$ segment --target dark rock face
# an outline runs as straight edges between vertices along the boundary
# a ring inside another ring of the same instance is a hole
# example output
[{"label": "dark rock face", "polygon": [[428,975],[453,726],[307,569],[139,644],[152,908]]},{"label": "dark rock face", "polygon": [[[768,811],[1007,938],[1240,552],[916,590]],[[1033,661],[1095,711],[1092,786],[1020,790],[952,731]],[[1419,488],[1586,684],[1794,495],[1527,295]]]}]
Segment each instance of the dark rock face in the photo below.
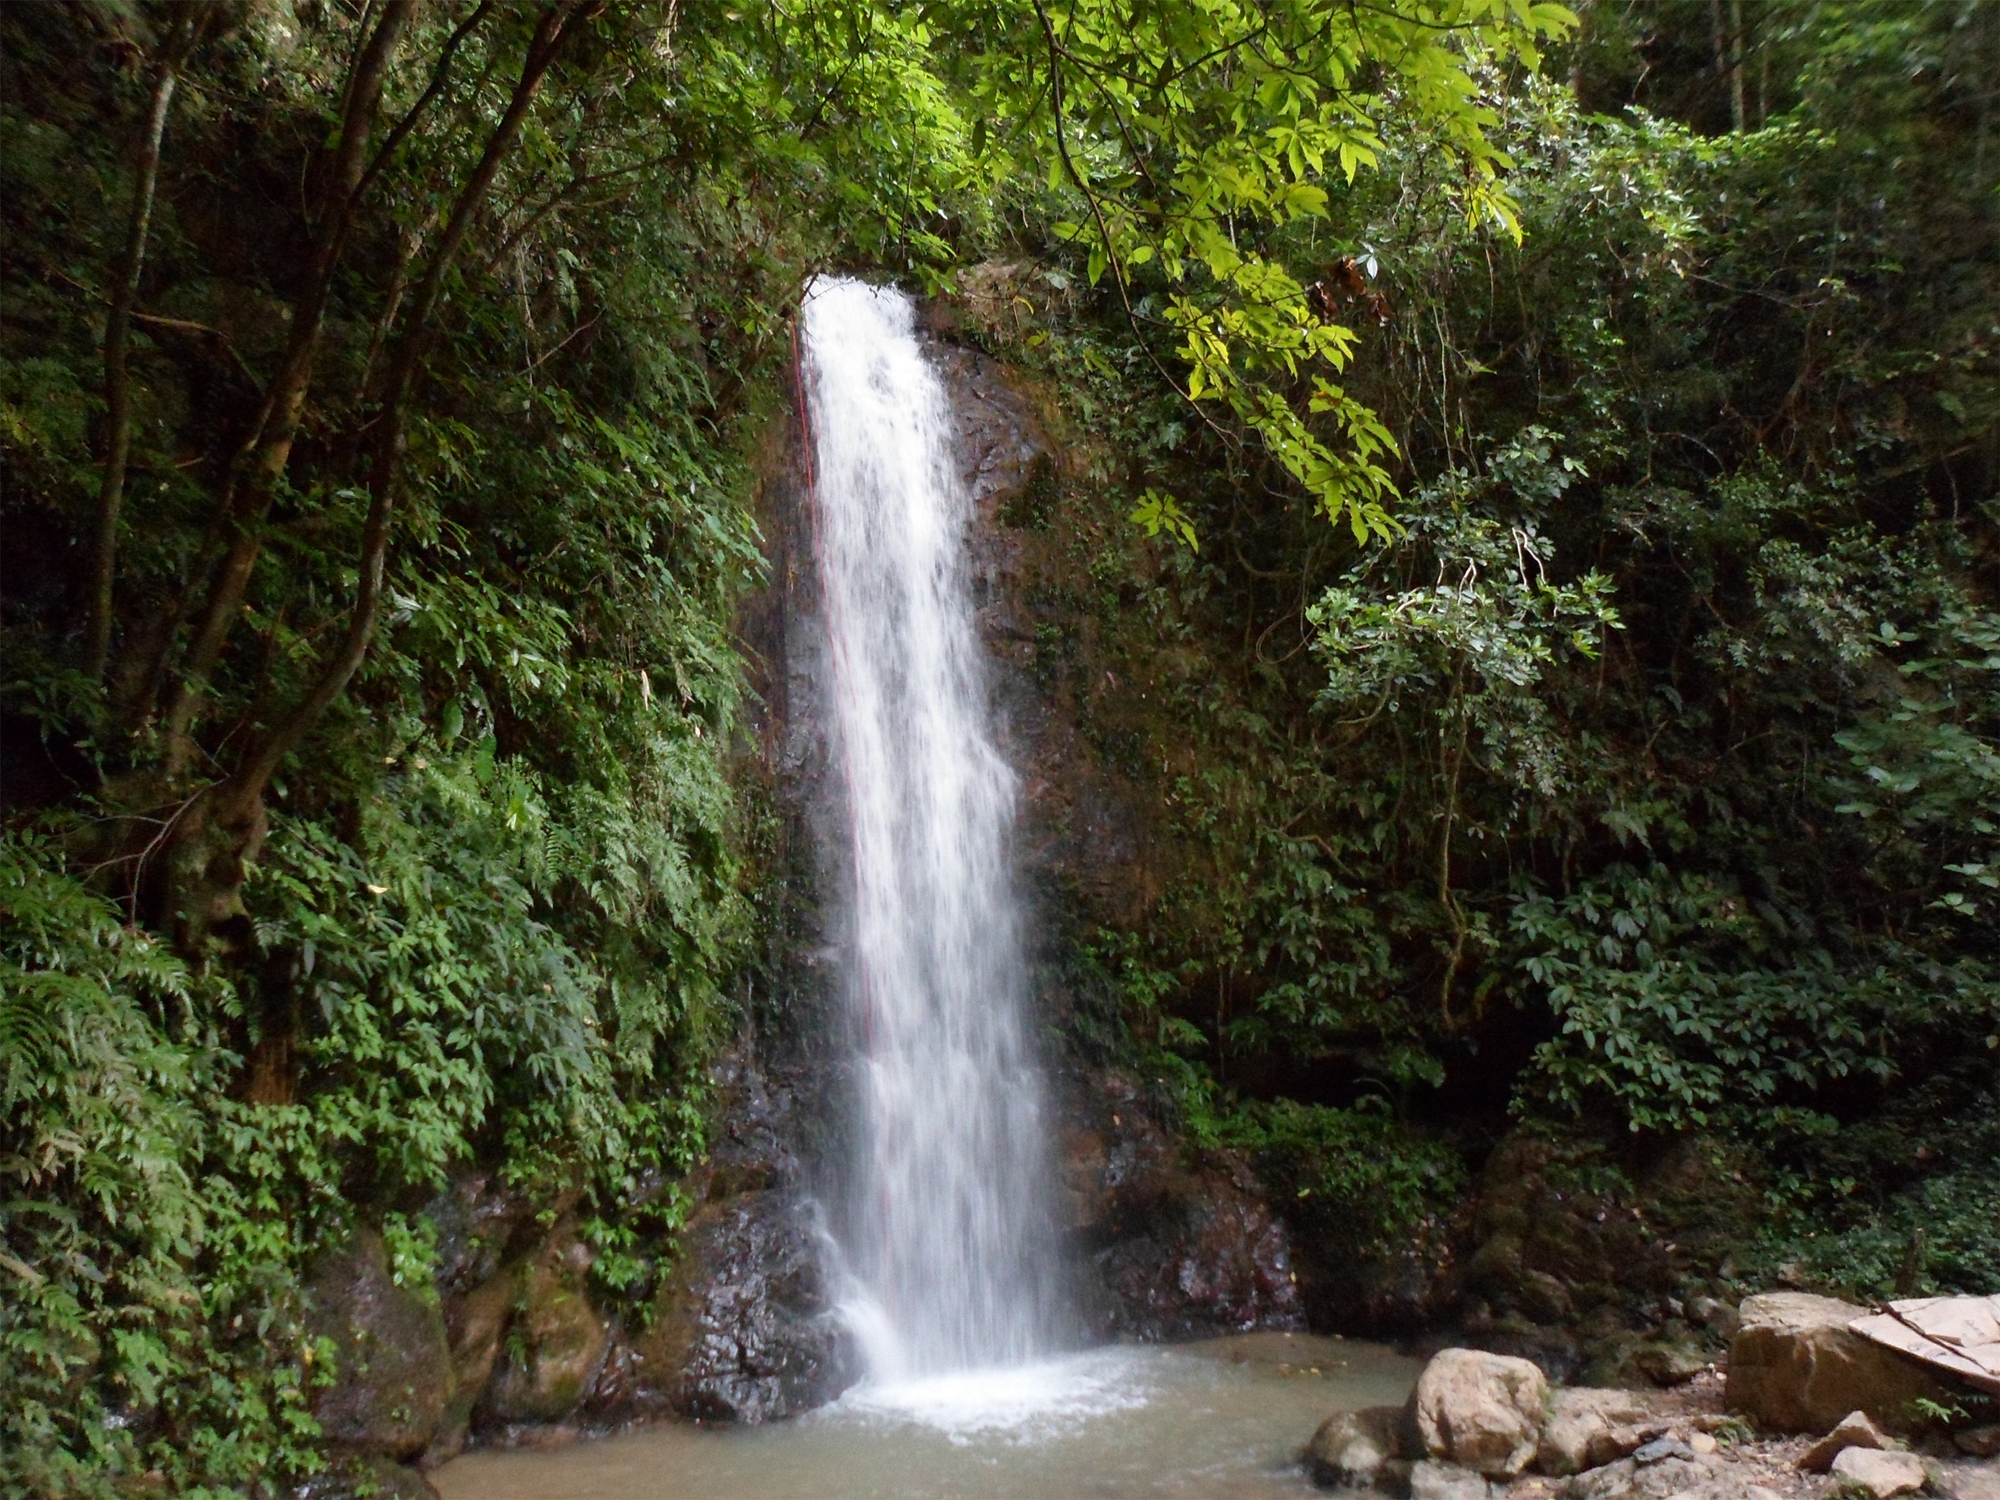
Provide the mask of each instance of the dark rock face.
[{"label": "dark rock face", "polygon": [[1191,1163],[1148,1111],[1137,1084],[1116,1073],[1085,1075],[1067,1113],[1062,1171],[1066,1228],[1078,1260],[1085,1323],[1093,1336],[1160,1340],[1202,1337],[1260,1329],[1302,1329],[1305,1324],[1285,1228],[1262,1200],[1256,1180],[1238,1155],[1219,1151]]},{"label": "dark rock face", "polygon": [[653,1327],[634,1345],[618,1373],[633,1407],[663,1409],[706,1420],[760,1422],[796,1414],[834,1398],[859,1376],[853,1340],[828,1302],[820,1262],[818,1231],[808,1202],[771,1188],[733,1196],[702,1207],[682,1231],[678,1268],[655,1303]]},{"label": "dark rock face", "polygon": [[[1136,919],[1157,893],[1163,856],[1140,790],[1084,741],[1075,710],[1035,676],[1036,628],[1028,602],[1039,511],[1055,481],[1055,455],[1026,398],[997,363],[967,348],[939,342],[930,350],[950,392],[961,469],[975,507],[972,567],[1002,744],[1024,777],[1021,870],[1025,887],[1043,893],[1043,947],[1066,916],[1050,904],[1079,902],[1113,919]],[[1120,1074],[1072,1066],[1054,1089],[1060,1111],[1062,1200],[1085,1324],[1092,1336],[1159,1340],[1305,1326],[1286,1226],[1271,1212],[1247,1163],[1231,1152],[1187,1160],[1136,1082]],[[1044,961],[1036,1002],[1045,1025],[1065,1020],[1071,1001]]]},{"label": "dark rock face", "polygon": [[307,1282],[309,1332],[331,1339],[337,1348],[337,1380],[318,1394],[313,1409],[329,1443],[357,1454],[402,1461],[422,1455],[442,1427],[455,1386],[444,1319],[437,1306],[395,1283],[381,1236],[363,1228],[338,1248],[322,1256]]},{"label": "dark rock face", "polygon": [[1030,598],[1043,579],[1044,534],[1039,514],[1057,485],[1058,459],[1027,398],[997,362],[962,346],[937,341],[929,349],[951,396],[956,442],[976,518],[969,558],[981,632],[992,671],[991,688],[999,740],[1024,781],[1020,859],[1025,884],[1119,921],[1137,920],[1162,888],[1168,851],[1154,835],[1147,794],[1087,741],[1077,703],[1037,675],[1038,623]]},{"label": "dark rock face", "polygon": [[1718,1357],[1735,1317],[1719,1281],[1703,1292],[1704,1278],[1757,1212],[1742,1184],[1715,1169],[1694,1142],[1678,1148],[1639,1173],[1627,1191],[1602,1186],[1557,1144],[1530,1136],[1512,1136],[1498,1145],[1483,1170],[1463,1264],[1435,1283],[1429,1294],[1431,1306],[1456,1304],[1466,1344],[1532,1359],[1554,1378],[1577,1378],[1596,1385],[1677,1385],[1707,1369]]},{"label": "dark rock face", "polygon": [[821,1268],[822,1231],[794,1143],[804,1132],[796,1117],[798,1086],[775,1087],[744,1046],[723,1060],[715,1074],[720,1099],[708,1159],[687,1186],[703,1201],[679,1234],[674,1270],[656,1297],[647,1331],[633,1339],[615,1338],[588,1409],[600,1418],[665,1413],[707,1420],[757,1423],[796,1414],[833,1399],[859,1376],[852,1339],[830,1305]]},{"label": "dark rock face", "polygon": [[1391,1339],[1407,1338],[1457,1317],[1462,1293],[1457,1272],[1470,1211],[1462,1208],[1455,1221],[1423,1221],[1404,1239],[1390,1246],[1371,1245],[1359,1251],[1350,1238],[1314,1235],[1311,1226],[1294,1225],[1294,1252],[1309,1323],[1316,1329]]}]

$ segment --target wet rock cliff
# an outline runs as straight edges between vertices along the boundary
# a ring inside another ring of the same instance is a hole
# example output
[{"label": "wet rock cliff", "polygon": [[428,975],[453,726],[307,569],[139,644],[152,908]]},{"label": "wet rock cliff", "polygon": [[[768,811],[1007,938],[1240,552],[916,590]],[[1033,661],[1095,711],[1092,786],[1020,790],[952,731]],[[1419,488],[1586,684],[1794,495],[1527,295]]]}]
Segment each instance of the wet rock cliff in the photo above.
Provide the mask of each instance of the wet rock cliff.
[{"label": "wet rock cliff", "polygon": [[[468,1171],[423,1211],[439,1232],[436,1299],[396,1284],[379,1237],[365,1231],[325,1259],[307,1292],[318,1330],[336,1343],[344,1377],[318,1403],[338,1463],[309,1487],[322,1500],[369,1488],[421,1494],[416,1473],[476,1443],[546,1442],[653,1417],[752,1423],[788,1417],[831,1399],[861,1374],[858,1354],[836,1311],[825,1205],[846,1150],[854,1037],[841,1010],[828,919],[845,877],[822,711],[826,666],[800,428],[794,411],[772,425],[759,495],[770,582],[746,607],[740,627],[755,696],[742,775],[757,816],[761,950],[743,981],[744,1030],[716,1070],[709,1156],[686,1181],[640,1184],[640,1195],[680,1191],[691,1203],[669,1276],[644,1307],[607,1305],[591,1280],[591,1256],[570,1202],[530,1202],[491,1176]],[[972,559],[1000,740],[1023,781],[1017,856],[1034,915],[1037,1016],[1054,1109],[1050,1169],[1057,1174],[1080,1339],[1173,1339],[1305,1324],[1288,1232],[1239,1156],[1190,1151],[1175,1134],[1158,1088],[1088,1043],[1090,1000],[1070,981],[1074,944],[1094,923],[1138,916],[1156,887],[1158,853],[1143,801],[1080,728],[1075,710],[1037,671],[1031,592],[1044,559],[1034,518],[1062,462],[1027,394],[1001,365],[934,328],[929,347],[951,393],[963,474],[977,504]]]},{"label": "wet rock cliff", "polygon": [[[959,458],[976,514],[970,559],[999,738],[1024,787],[1016,858],[1033,906],[1038,1019],[1058,1117],[1052,1145],[1083,1337],[1183,1338],[1255,1328],[1304,1326],[1287,1237],[1244,1162],[1225,1154],[1190,1156],[1175,1138],[1151,1089],[1081,1044],[1067,947],[1096,920],[1136,916],[1153,889],[1155,849],[1144,804],[1082,733],[1073,709],[1036,670],[1036,623],[1029,602],[1040,564],[1037,516],[1062,464],[1028,394],[1000,364],[948,336],[948,310],[934,306],[929,351],[950,392]],[[759,1065],[792,1100],[801,1183],[824,1185],[846,1148],[847,1060],[854,1052],[829,981],[831,951],[821,914],[844,880],[839,837],[820,711],[826,672],[812,557],[811,511],[795,422],[776,441],[762,498],[772,584],[748,613],[744,632],[756,667],[760,765],[773,809],[775,910],[763,997],[754,1009]]]}]

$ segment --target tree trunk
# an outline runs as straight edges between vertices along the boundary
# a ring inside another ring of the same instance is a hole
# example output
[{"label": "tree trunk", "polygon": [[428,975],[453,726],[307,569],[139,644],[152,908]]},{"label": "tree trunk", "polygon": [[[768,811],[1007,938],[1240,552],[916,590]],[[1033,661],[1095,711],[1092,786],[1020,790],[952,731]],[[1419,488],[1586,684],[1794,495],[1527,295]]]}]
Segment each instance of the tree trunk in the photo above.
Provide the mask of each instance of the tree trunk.
[{"label": "tree trunk", "polygon": [[212,584],[167,722],[167,774],[172,780],[184,775],[193,753],[191,729],[206,687],[239,614],[261,547],[261,529],[271,499],[287,465],[308,396],[333,275],[343,249],[366,166],[365,150],[377,119],[389,65],[414,12],[416,0],[390,0],[356,63],[346,94],[342,120],[304,288],[293,307],[290,338],[256,422],[228,472],[218,503],[218,522],[228,548]]},{"label": "tree trunk", "polygon": [[280,765],[342,693],[367,655],[378,618],[403,447],[404,411],[449,271],[552,65],[574,30],[572,24],[582,7],[573,0],[544,9],[507,108],[460,194],[414,295],[386,375],[358,571],[357,592],[345,636],[311,690],[248,752],[230,778],[205,792],[177,833],[171,867],[176,926],[185,948],[199,948],[215,927],[240,911],[240,890],[247,862],[255,857],[267,825],[263,793]]},{"label": "tree trunk", "polygon": [[107,422],[106,453],[97,501],[91,580],[86,629],[86,673],[94,681],[102,682],[107,666],[112,632],[116,555],[131,431],[128,355],[131,322],[147,248],[164,132],[181,65],[208,21],[208,11],[180,16],[158,62],[147,115],[141,132],[127,235],[105,333],[104,376]]}]

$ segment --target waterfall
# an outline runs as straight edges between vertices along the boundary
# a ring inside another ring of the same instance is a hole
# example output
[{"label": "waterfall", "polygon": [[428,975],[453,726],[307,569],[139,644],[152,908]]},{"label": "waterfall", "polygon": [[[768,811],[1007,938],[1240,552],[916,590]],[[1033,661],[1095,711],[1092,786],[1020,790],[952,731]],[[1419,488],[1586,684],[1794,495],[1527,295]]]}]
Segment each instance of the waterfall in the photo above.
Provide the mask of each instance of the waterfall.
[{"label": "waterfall", "polygon": [[852,861],[842,953],[860,1055],[857,1144],[841,1216],[841,1255],[856,1286],[857,1322],[874,1377],[888,1381],[1022,1361],[1047,1348],[1058,1280],[1046,1191],[1041,1084],[1027,1033],[1028,985],[1010,847],[1018,783],[995,745],[966,564],[971,504],[955,464],[947,394],[917,341],[910,298],[851,279],[820,277],[809,288],[802,312],[801,376],[810,429],[813,528],[830,655],[829,735],[841,776]]}]

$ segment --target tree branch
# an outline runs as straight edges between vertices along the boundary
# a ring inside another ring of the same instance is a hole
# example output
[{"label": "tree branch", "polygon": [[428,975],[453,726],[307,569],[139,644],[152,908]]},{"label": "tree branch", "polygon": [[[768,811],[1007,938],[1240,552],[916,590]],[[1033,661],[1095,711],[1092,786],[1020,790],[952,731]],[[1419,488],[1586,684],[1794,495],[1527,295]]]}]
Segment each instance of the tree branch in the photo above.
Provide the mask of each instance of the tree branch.
[{"label": "tree branch", "polygon": [[228,471],[218,503],[219,523],[230,544],[213,582],[167,723],[167,773],[173,777],[185,769],[191,748],[189,733],[207,683],[238,616],[261,546],[260,525],[289,459],[310,385],[334,269],[342,252],[363,176],[363,154],[379,113],[388,67],[414,12],[416,0],[388,0],[356,63],[347,93],[320,226],[303,289],[294,304],[288,344],[250,433]]},{"label": "tree branch", "polygon": [[1162,379],[1193,409],[1202,422],[1228,445],[1235,446],[1237,439],[1218,425],[1161,362],[1146,339],[1130,300],[1125,273],[1098,200],[1070,154],[1063,121],[1064,94],[1059,65],[1063,50],[1042,0],[1034,0],[1034,9],[1043,29],[1049,54],[1051,111],[1058,153],[1067,175],[1085,199],[1105,248],[1108,265],[1126,318],[1143,353]]},{"label": "tree branch", "polygon": [[433,103],[448,81],[457,50],[465,38],[475,29],[491,10],[493,0],[481,0],[475,9],[452,33],[445,43],[427,89],[390,131],[383,144],[363,174],[352,195],[358,201],[392,159],[423,113]]},{"label": "tree branch", "polygon": [[511,100],[460,195],[416,292],[384,384],[383,408],[369,485],[371,502],[364,524],[356,594],[347,633],[311,690],[247,758],[233,778],[227,795],[240,809],[256,801],[283,761],[343,691],[367,655],[378,618],[401,458],[404,449],[403,410],[449,270],[551,66],[574,31],[578,0],[545,8],[528,48]]}]

